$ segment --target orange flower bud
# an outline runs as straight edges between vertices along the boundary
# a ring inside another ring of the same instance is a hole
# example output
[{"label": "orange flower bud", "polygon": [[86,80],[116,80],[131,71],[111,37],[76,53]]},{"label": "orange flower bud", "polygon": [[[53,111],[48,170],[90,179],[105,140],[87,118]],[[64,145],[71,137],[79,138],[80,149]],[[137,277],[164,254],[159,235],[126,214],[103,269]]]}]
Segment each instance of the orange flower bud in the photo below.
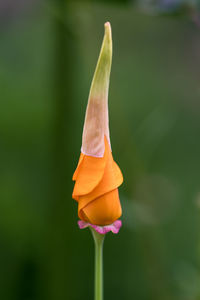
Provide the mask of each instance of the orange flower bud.
[{"label": "orange flower bud", "polygon": [[81,153],[78,165],[73,176],[75,184],[72,196],[78,203],[78,215],[80,219],[91,224],[103,226],[111,224],[117,220],[121,215],[122,211],[118,191],[118,187],[123,183],[123,177],[118,165],[114,162],[111,151],[109,130],[108,113],[108,94],[110,73],[112,57],[112,41],[110,24],[108,21],[105,25],[105,32],[103,42],[92,83],[89,96],[85,120],[83,133]]}]

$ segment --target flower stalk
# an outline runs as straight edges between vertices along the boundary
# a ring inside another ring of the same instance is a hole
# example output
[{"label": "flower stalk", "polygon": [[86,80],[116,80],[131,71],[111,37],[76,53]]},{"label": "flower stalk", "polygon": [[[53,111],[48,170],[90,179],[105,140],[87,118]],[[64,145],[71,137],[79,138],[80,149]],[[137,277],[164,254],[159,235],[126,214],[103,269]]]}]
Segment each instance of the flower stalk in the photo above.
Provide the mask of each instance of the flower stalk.
[{"label": "flower stalk", "polygon": [[94,300],[103,300],[103,252],[104,234],[100,234],[90,227],[94,239],[95,249],[95,271],[94,290]]}]

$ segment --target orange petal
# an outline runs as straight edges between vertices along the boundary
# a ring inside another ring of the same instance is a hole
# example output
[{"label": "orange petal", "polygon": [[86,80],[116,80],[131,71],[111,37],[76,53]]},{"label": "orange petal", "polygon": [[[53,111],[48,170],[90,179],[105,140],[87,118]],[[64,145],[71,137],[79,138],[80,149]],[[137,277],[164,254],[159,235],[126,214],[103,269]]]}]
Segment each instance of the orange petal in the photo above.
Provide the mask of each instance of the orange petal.
[{"label": "orange petal", "polygon": [[105,148],[107,153],[107,160],[104,173],[102,179],[95,189],[90,193],[86,195],[78,197],[79,205],[79,210],[83,209],[90,202],[106,193],[107,193],[115,189],[121,185],[123,181],[123,177],[121,171],[118,166],[114,161],[107,140],[105,143]]},{"label": "orange petal", "polygon": [[118,189],[114,189],[116,190],[111,191],[96,199],[89,203],[83,210],[79,210],[79,218],[85,221],[96,225],[100,225],[102,226],[111,224],[121,216],[122,211],[118,193]]},{"label": "orange petal", "polygon": [[77,178],[78,173],[80,168],[80,166],[83,160],[84,156],[83,152],[82,154],[81,152],[78,164],[76,169],[73,175],[72,179],[74,182]]},{"label": "orange petal", "polygon": [[106,150],[104,156],[105,157],[100,158],[88,156],[84,155],[84,156],[79,169],[76,175],[76,181],[73,192],[72,197],[76,200],[78,196],[84,195],[89,193],[98,185],[101,180],[103,176],[107,157],[106,156]]}]

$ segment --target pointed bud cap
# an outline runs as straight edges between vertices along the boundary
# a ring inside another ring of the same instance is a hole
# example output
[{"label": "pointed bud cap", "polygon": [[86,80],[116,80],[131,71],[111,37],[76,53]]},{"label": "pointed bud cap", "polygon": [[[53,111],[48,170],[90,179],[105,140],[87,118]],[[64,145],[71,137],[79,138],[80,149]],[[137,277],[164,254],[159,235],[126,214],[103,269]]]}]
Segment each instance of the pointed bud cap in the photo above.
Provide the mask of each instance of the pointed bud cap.
[{"label": "pointed bud cap", "polygon": [[86,155],[90,156],[99,157],[103,157],[105,148],[104,141],[104,137],[105,135],[110,146],[109,122],[108,115],[108,98],[109,82],[111,66],[112,58],[112,42],[111,27],[109,21],[104,24],[105,30],[104,37],[100,53],[95,72],[93,78],[90,90],[85,120],[82,139],[82,145],[81,152]]}]

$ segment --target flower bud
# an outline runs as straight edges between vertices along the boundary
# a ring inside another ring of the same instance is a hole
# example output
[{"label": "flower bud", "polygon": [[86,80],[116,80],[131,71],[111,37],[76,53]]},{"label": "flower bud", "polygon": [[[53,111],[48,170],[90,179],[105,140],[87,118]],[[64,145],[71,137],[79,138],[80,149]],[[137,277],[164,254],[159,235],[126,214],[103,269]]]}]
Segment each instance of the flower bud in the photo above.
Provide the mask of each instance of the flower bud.
[{"label": "flower bud", "polygon": [[78,165],[73,176],[73,180],[75,180],[75,184],[72,196],[78,203],[78,215],[80,219],[91,224],[103,226],[113,224],[121,215],[122,211],[118,191],[118,187],[123,183],[123,176],[118,166],[113,159],[111,149],[108,114],[108,94],[110,73],[112,58],[112,40],[110,23],[108,21],[105,25],[105,33],[99,57],[91,86],[86,113],[83,132],[82,141],[81,153]]}]

